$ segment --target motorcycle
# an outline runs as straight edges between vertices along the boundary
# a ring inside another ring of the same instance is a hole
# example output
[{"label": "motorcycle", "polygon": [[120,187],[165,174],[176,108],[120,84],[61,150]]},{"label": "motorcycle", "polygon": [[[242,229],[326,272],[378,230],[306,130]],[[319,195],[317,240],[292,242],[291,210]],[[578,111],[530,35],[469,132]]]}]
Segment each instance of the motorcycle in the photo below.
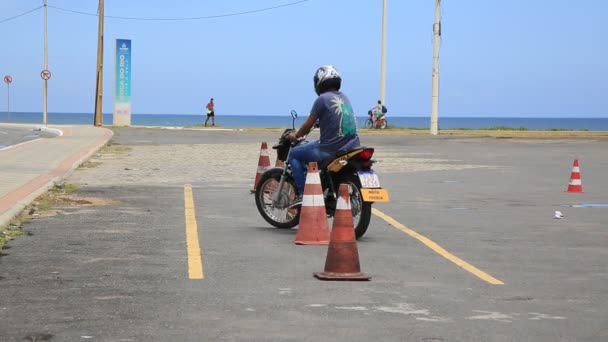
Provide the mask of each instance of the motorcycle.
[{"label": "motorcycle", "polygon": [[[371,219],[371,210],[373,202],[389,202],[389,196],[387,190],[381,187],[378,176],[372,169],[374,148],[368,147],[359,147],[354,149],[337,153],[335,157],[328,162],[318,166],[325,203],[326,214],[329,218],[334,216],[339,195],[339,186],[344,183],[349,186],[349,194],[355,232],[357,240],[366,233]],[[256,207],[263,218],[274,227],[287,229],[295,227],[299,222],[301,207],[301,203],[295,203],[298,194],[297,187],[288,162],[288,156],[291,148],[307,142],[303,140],[293,143],[289,141],[288,134],[295,131],[295,121],[298,112],[291,110],[292,128],[284,131],[281,135],[278,142],[273,147],[277,152],[277,159],[284,163],[283,168],[272,168],[263,173],[256,187],[255,196]]]},{"label": "motorcycle", "polygon": [[383,116],[375,119],[375,121],[374,122],[373,116],[374,116],[371,111],[368,111],[369,118],[365,120],[365,127],[369,129],[375,128],[380,129],[384,129],[387,127],[388,123],[387,119]]}]

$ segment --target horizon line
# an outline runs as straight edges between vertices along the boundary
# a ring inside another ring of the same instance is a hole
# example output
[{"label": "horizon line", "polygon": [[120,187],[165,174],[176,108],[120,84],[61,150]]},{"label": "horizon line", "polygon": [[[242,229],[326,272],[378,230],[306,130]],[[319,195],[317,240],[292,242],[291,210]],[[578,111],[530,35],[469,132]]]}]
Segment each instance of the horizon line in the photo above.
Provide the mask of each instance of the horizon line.
[{"label": "horizon line", "polygon": [[[486,115],[480,114],[471,114],[465,115],[459,114],[446,115],[439,116],[439,118],[501,118],[543,119],[551,118],[558,119],[562,118],[567,119],[600,119],[604,118],[608,119],[608,114],[601,114],[598,116],[583,116],[588,114],[573,116],[555,116],[556,114],[515,114],[517,115],[499,114]],[[206,113],[198,113],[194,114],[184,113],[133,113],[130,115],[167,115],[206,116]],[[251,116],[276,117],[287,116],[283,114],[223,114],[219,116]],[[430,115],[390,115],[389,113],[388,117],[403,118],[430,118]],[[94,112],[48,112],[48,114],[64,114],[73,115],[77,114],[84,115],[94,115]],[[10,114],[44,114],[41,112],[7,112],[5,111],[0,113],[5,115]],[[369,115],[357,115],[357,117],[366,117]],[[103,115],[113,115],[113,113],[103,113]]]}]

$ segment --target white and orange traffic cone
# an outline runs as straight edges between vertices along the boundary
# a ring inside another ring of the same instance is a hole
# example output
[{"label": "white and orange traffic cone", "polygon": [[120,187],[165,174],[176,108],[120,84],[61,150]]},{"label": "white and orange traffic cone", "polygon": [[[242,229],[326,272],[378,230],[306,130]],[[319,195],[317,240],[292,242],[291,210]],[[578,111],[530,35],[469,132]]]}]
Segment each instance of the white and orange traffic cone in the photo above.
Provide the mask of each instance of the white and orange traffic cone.
[{"label": "white and orange traffic cone", "polygon": [[336,210],[326,258],[325,271],[313,273],[315,277],[321,280],[333,280],[366,281],[372,278],[360,272],[360,266],[358,250],[353,224],[353,220],[349,196],[349,186],[346,184],[341,184],[339,190],[340,195],[337,201]]},{"label": "white and orange traffic cone", "polygon": [[252,189],[251,188],[251,193],[255,193],[257,185],[263,173],[270,168],[270,159],[267,144],[266,142],[262,142],[260,152],[258,164],[254,185]]},{"label": "white and orange traffic cone", "polygon": [[302,245],[321,245],[329,243],[329,230],[326,213],[323,192],[317,164],[316,162],[309,162],[304,192],[302,200],[298,230],[295,239],[295,244]]},{"label": "white and orange traffic cone", "polygon": [[581,176],[580,175],[580,169],[578,159],[575,159],[574,162],[569,184],[567,190],[567,192],[576,193],[581,193],[583,192]]}]

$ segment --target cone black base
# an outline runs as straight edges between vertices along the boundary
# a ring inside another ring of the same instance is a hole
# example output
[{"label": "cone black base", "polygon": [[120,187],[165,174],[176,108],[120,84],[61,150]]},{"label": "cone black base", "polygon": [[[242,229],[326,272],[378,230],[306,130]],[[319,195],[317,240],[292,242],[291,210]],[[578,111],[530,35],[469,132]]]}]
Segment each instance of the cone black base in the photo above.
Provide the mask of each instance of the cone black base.
[{"label": "cone black base", "polygon": [[368,281],[372,278],[361,272],[355,273],[345,273],[323,272],[316,272],[312,275],[318,279],[322,280],[335,281]]}]

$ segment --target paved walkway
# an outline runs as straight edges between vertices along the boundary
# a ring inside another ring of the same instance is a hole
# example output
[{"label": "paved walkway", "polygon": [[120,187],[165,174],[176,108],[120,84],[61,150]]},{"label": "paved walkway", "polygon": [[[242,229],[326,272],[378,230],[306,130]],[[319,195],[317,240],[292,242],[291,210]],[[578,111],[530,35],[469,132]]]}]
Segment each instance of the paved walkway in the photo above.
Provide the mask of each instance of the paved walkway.
[{"label": "paved walkway", "polygon": [[[42,138],[15,145],[0,151],[0,227],[4,227],[32,201],[50,188],[57,182],[68,176],[111,138],[113,134],[109,129],[90,126],[51,126],[43,130],[56,132],[59,136],[52,138]],[[26,128],[35,128],[37,125],[20,125]]]}]

